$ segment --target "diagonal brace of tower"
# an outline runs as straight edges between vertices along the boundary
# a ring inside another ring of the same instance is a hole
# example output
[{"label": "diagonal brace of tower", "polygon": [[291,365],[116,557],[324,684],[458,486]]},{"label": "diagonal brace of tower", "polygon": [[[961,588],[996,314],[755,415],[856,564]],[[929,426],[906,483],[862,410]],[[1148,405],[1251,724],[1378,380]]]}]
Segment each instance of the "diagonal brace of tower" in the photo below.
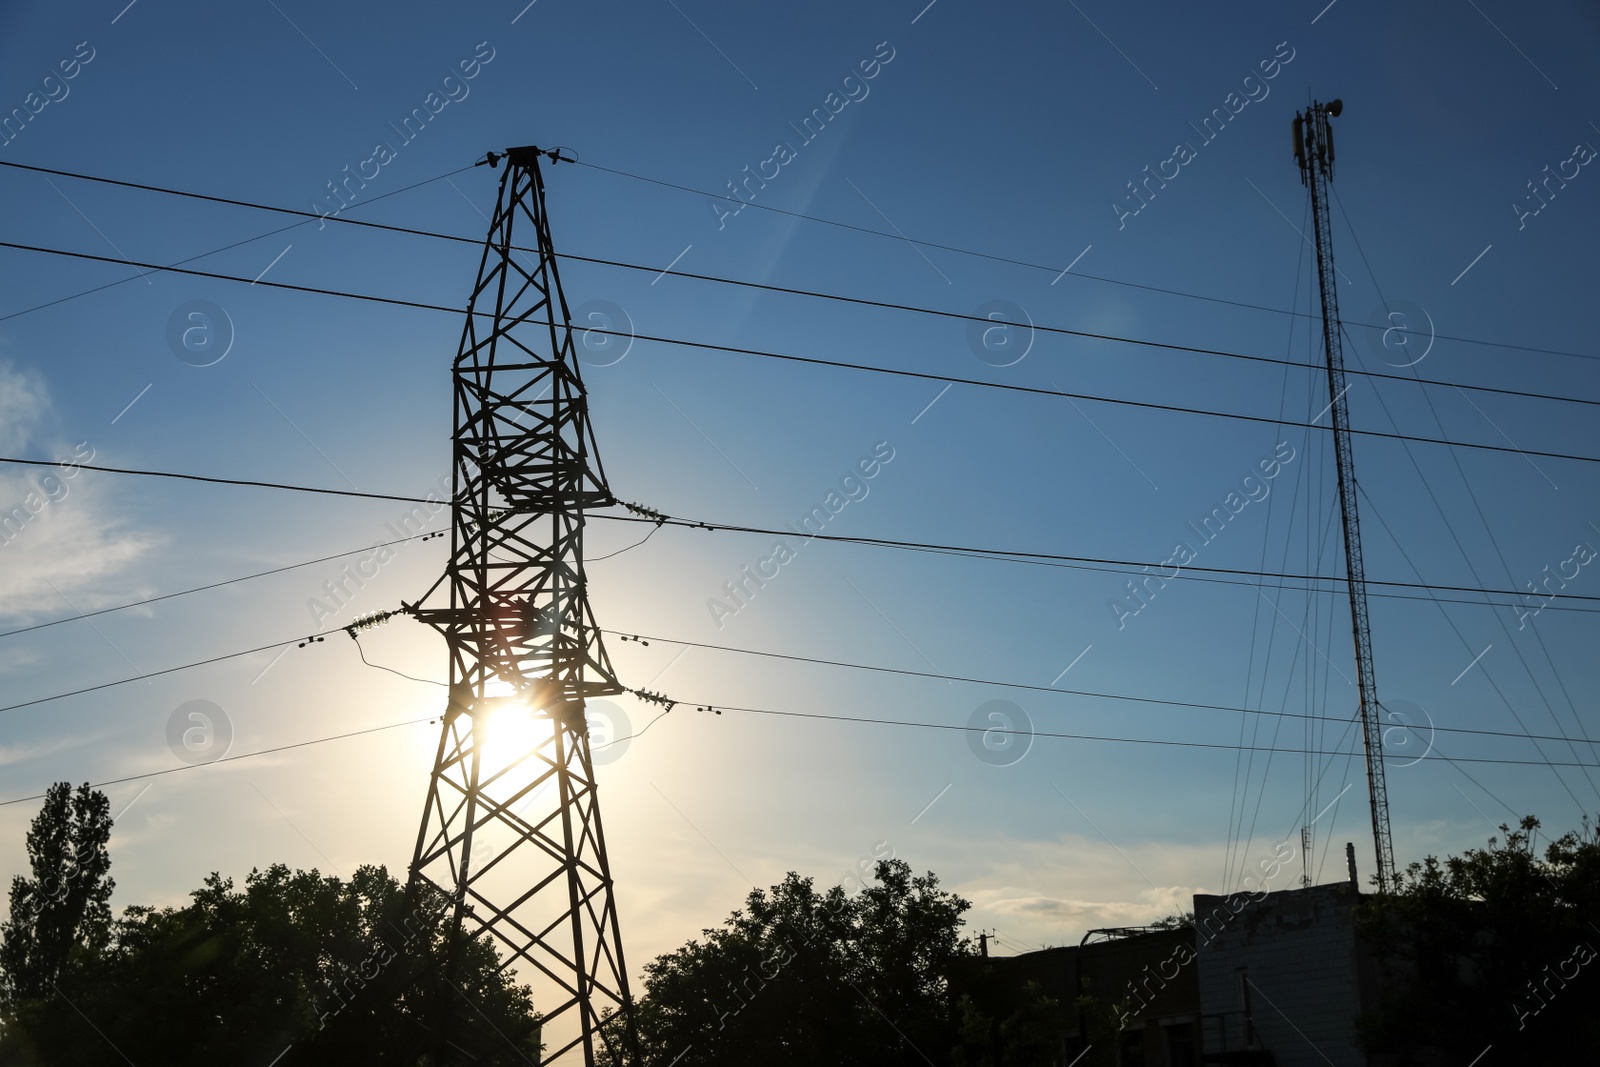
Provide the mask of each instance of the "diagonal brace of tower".
[{"label": "diagonal brace of tower", "polygon": [[[538,1062],[636,1064],[638,1047],[584,710],[586,699],[621,692],[587,601],[582,551],[585,510],[613,502],[597,454],[548,226],[540,156],[559,157],[529,146],[484,161],[507,163],[453,371],[454,406],[452,548],[447,573],[448,605],[424,597],[415,614],[444,634],[450,658],[448,702],[411,870],[412,881],[431,884],[454,901],[445,981],[467,942],[486,939],[534,990],[546,1050]],[[461,1024],[447,1017],[439,1029],[448,1044]],[[537,251],[514,252],[513,233]]]},{"label": "diagonal brace of tower", "polygon": [[1342,345],[1342,326],[1339,312],[1328,197],[1335,161],[1330,121],[1342,113],[1342,101],[1335,100],[1325,104],[1315,102],[1293,120],[1294,151],[1303,183],[1309,188],[1314,227],[1328,382],[1357,676],[1359,703],[1379,890],[1386,893],[1393,885],[1395,868],[1366,591],[1356,495],[1357,491],[1351,442]]}]

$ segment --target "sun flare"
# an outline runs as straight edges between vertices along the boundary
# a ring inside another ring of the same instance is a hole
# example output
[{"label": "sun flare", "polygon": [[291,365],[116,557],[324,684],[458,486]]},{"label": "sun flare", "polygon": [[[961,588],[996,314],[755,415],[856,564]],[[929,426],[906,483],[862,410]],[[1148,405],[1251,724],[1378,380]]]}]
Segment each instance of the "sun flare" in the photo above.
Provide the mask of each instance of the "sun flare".
[{"label": "sun flare", "polygon": [[482,754],[485,769],[491,771],[501,769],[533,751],[550,736],[549,719],[523,701],[507,701],[490,713],[484,725]]}]

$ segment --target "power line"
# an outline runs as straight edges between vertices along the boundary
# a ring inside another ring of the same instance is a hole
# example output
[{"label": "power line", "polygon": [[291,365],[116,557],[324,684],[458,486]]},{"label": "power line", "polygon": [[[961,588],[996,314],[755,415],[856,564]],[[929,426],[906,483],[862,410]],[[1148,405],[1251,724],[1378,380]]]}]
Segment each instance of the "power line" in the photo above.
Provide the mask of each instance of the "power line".
[{"label": "power line", "polygon": [[[1436,493],[1418,465],[1408,445],[1403,448],[1422,482],[1423,487],[1474,579],[1480,581],[1478,569],[1467,552],[1454,525],[1447,520]],[[1513,580],[1510,567],[1489,523],[1477,495],[1459,462],[1459,457],[1451,455],[1457,474],[1508,580]],[[1504,619],[1497,617],[1496,621],[1510,646],[1518,662],[1529,677],[1541,702],[1559,730],[1564,729],[1549,698]],[[1557,685],[1566,698],[1579,734],[1587,741],[1587,732],[1538,628],[1534,626],[1532,636],[1543,651]],[[1387,305],[1387,300],[1340,198],[1335,191],[1333,198],[1338,207],[1380,299]],[[1484,676],[1519,726],[1527,730],[1521,716],[1486,667]],[[1455,623],[1441,607],[1439,612],[1470,654],[1472,647]],[[1422,399],[1442,432],[1443,424],[1430,397],[1424,392]],[[1580,810],[1587,810],[1560,775],[1556,774],[1557,779]],[[1393,426],[1397,425],[1380,393],[1374,396]],[[1592,791],[1600,799],[1600,789],[1586,770],[1585,777]],[[1420,572],[1402,546],[1401,554],[1420,580]],[[1358,484],[1358,493],[1376,513],[1376,508]],[[1568,746],[1576,758],[1577,750],[1568,739]],[[1385,522],[1385,532],[1394,537]]]},{"label": "power line", "polygon": [[[0,161],[2,166],[175,196],[301,217],[307,222],[315,219],[321,222],[331,221],[362,228],[479,246],[482,241],[461,236],[389,224],[385,224],[263,204],[231,198],[208,195],[60,170],[4,161]],[[645,272],[655,275],[666,275],[804,297],[835,301],[892,310],[988,324],[992,321],[976,315],[951,312],[911,305],[871,300],[838,294],[834,294],[682,271],[664,270],[651,266],[601,258],[562,253],[557,258],[592,264]],[[1292,360],[1246,354],[1223,350],[1161,342],[1030,323],[1028,328],[1041,332],[1150,347],[1195,354],[1201,354],[1315,371],[1315,367]],[[1400,375],[1374,371],[1350,370],[1349,374],[1416,384],[1455,388],[1558,402],[1600,406],[1600,400],[1571,397],[1498,387],[1465,384],[1424,378],[1414,375]],[[1491,342],[1470,342],[1494,346],[1575,356],[1580,354],[1502,345]],[[179,262],[188,262],[214,254],[224,248]],[[1118,283],[1165,292],[1170,291],[1129,283]],[[162,269],[149,264],[130,264],[147,269]],[[513,246],[514,251],[532,252],[527,248]],[[1296,312],[1283,312],[1276,309],[1260,308],[1276,311],[1281,314],[1300,314]],[[1044,271],[1054,269],[1030,264]],[[978,253],[968,253],[989,258],[997,258]],[[930,243],[929,247],[941,248],[946,247]],[[1384,327],[1368,326],[1373,329],[1384,329]],[[601,334],[608,331],[589,331]],[[881,232],[868,230],[864,232],[875,233]],[[1447,338],[1457,340],[1468,340],[1460,338]],[[1198,299],[1213,299],[1202,297],[1194,297]]]},{"label": "power line", "polygon": [[[622,636],[643,636],[643,640],[658,640],[663,642],[742,654],[777,658],[917,677],[926,677],[980,684],[985,684],[1066,695],[1074,695],[1189,708],[1302,718],[1307,716],[1282,712],[1258,711],[1227,706],[1132,696],[1128,695],[1071,690],[986,679],[968,678],[935,674],[769,652],[756,651],[649,635],[626,635],[621,631],[607,631]],[[414,540],[426,540],[441,534],[431,533],[379,544],[251,574],[133,602],[1,633],[1,638],[141,606],[160,601],[292,570],[363,552],[370,551]],[[306,639],[292,639],[274,644],[167,669],[149,674],[136,676],[1,708],[0,713],[99,690],[132,681],[142,680],[195,667],[285,646]],[[882,547],[910,547],[906,545],[881,541],[870,541]],[[313,634],[312,638],[329,636],[340,631],[336,629]],[[952,550],[952,554],[967,555],[984,554],[978,551]],[[1431,588],[1422,583],[1394,583],[1424,588]],[[830,540],[853,541],[858,539],[848,538],[837,538],[818,535]],[[994,558],[1015,562],[1028,562],[996,555]],[[1483,732],[1462,729],[1446,731],[1470,733]],[[1522,737],[1535,735],[1507,733],[1508,737]],[[1462,603],[1485,605],[1479,601],[1456,601]],[[594,516],[594,518],[618,518],[611,516]],[[673,525],[687,525],[680,520]],[[1196,580],[1216,580],[1196,577]],[[1558,610],[1552,606],[1544,610]],[[1555,740],[1559,738],[1550,737],[1542,739]],[[1570,608],[1561,610],[1586,610]],[[1586,597],[1573,599],[1597,599]],[[699,527],[706,524],[692,524]]]},{"label": "power line", "polygon": [[[989,554],[981,550],[975,553],[952,548],[923,548],[905,544],[883,545],[909,551],[966,558],[989,559],[1000,562],[1130,576],[1148,576],[1142,572],[1109,565],[1070,562],[1065,558],[1057,560],[1012,557],[1004,554]],[[1493,601],[1386,592],[1370,592],[1374,598],[1495,608],[1512,607],[1516,605]],[[1260,588],[1255,582],[1185,572],[1175,577],[1188,581],[1228,585],[1256,589]],[[1274,586],[1284,591],[1325,594],[1338,592],[1308,584]],[[1542,610],[1583,613],[1600,613],[1600,608],[1575,606],[1559,606],[1552,603],[1544,606]],[[591,519],[619,521],[619,517],[607,515],[592,515]],[[1342,579],[1329,576],[1310,580],[1336,582]],[[696,522],[691,528],[712,528]],[[1262,574],[1266,572],[1247,571],[1242,574]],[[1518,596],[1530,596],[1534,594],[1517,593]]]},{"label": "power line", "polygon": [[[731,285],[776,293],[991,325],[995,321],[981,316],[897,303],[668,269],[568,254],[562,258],[593,264]],[[1042,333],[1113,342],[1191,354],[1206,355],[1311,371],[1318,368],[1297,361],[1210,348],[1093,332],[1029,322],[1027,329]],[[1471,385],[1365,370],[1349,370],[1348,374],[1396,381],[1598,406],[1600,401],[1485,386]]]},{"label": "power line", "polygon": [[[1300,422],[1177,405],[1068,392],[1060,390],[868,365],[774,352],[765,350],[590,328],[584,332],[694,348],[721,353],[753,356],[803,364],[822,366],[1034,395],[1085,400],[1131,407],[1192,414],[1286,427],[1327,431],[1329,427],[1310,422]],[[1350,433],[1356,435],[1547,458],[1569,459],[1584,462],[1600,462],[1598,458],[1496,445],[1456,441],[1372,430],[1352,429]],[[1422,379],[1399,378],[1414,384]]]},{"label": "power line", "polygon": [[[57,169],[0,160],[0,166],[43,174],[233,206],[301,217],[308,222],[314,219],[341,223],[419,236],[423,236],[478,245],[483,243],[469,238],[398,226],[344,218],[336,215],[286,208],[243,200]],[[384,198],[474,169],[477,164],[472,164],[420,183],[387,193]],[[384,197],[374,197],[364,203],[371,203]]]},{"label": "power line", "polygon": [[[969,726],[919,722],[915,721],[768,709],[709,703],[702,705],[702,709],[760,715],[840,722],[846,722],[992,735],[1001,734],[1024,738],[1048,738],[1130,744],[1146,744],[1168,747],[1230,751],[1268,751],[1286,754],[1341,756],[1348,753],[1309,749],[1295,749],[1150,738],[1125,737],[1031,730],[1027,731],[1005,730],[995,727]],[[1481,757],[1450,757],[1448,762],[1535,766],[1547,766],[1544,760],[1516,760]],[[1600,768],[1600,764],[1589,764],[1574,762],[1558,762],[1547,765],[1594,767]]]},{"label": "power line", "polygon": [[[100,788],[308,747],[314,745],[387,731],[405,726],[435,722],[437,716],[420,718],[283,745],[196,764],[190,764],[93,783],[90,788]],[[713,705],[704,705],[709,708],[750,714],[864,723],[967,732],[996,733],[993,727],[971,727],[858,717]],[[1152,739],[1106,737],[1094,735],[1077,735],[1054,732],[1035,732],[997,731],[1027,737],[1043,737],[1128,743],[1144,743],[1174,746],[1249,751],[1268,751],[1264,746],[1222,745]],[[1510,765],[1546,765],[1542,762],[1481,758],[1454,757],[1446,761]],[[41,793],[0,802],[1,807],[42,799],[46,795]],[[1280,752],[1319,754],[1335,756],[1344,754],[1279,749]],[[1557,762],[1554,766],[1596,766]],[[664,716],[664,711],[648,724],[645,729]]]},{"label": "power line", "polygon": [[377,664],[367,659],[359,638],[352,629],[350,635],[355,644],[362,663],[371,668],[384,671],[410,681],[449,688],[448,683],[415,676],[381,664]]},{"label": "power line", "polygon": [[[743,354],[792,362],[1044,396],[1071,398],[1131,407],[1199,415],[1255,423],[1326,431],[1328,427],[1258,416],[1152,402],[1109,397],[881,367],[664,337],[591,329],[587,332],[734,354]],[[462,315],[465,310],[415,301],[255,279],[92,254],[0,241],[0,247],[236,282],[307,293]],[[1600,462],[1600,458],[1571,454],[1368,430],[1351,429],[1350,433],[1369,437],[1425,443],[1531,457],[1562,459],[1591,463]],[[1133,341],[1129,343],[1167,347],[1156,342]],[[931,313],[958,318],[971,318],[943,312]]]},{"label": "power line", "polygon": [[[747,650],[639,634],[645,639],[730,652],[917,677],[926,677],[975,684],[983,684],[1072,695],[1209,710],[1244,712],[1249,710],[1216,705],[1086,691],[1066,690],[984,679],[935,674],[776,653]],[[345,626],[276,642],[241,651],[220,655],[164,669],[139,674],[66,692],[0,707],[2,713],[102,690],[135,681],[146,680],[295,644],[302,645],[345,631]],[[1477,733],[1494,733],[1461,728],[1436,728],[1446,732]],[[1280,715],[1286,717],[1307,717],[1302,715],[1280,712],[1248,712],[1252,714]],[[1243,751],[1265,751],[1269,749],[1246,746]],[[620,631],[606,630],[619,636],[629,636]],[[1530,736],[1525,734],[1504,734],[1519,738]],[[412,678],[415,682],[429,680]],[[751,710],[736,708],[728,710]]]},{"label": "power line", "polygon": [[[288,744],[194,764],[189,764],[90,784],[92,788],[100,788],[185,771],[307,747],[313,745],[386,731],[399,727],[434,722],[435,718],[421,718]],[[0,802],[0,807],[41,799],[46,795],[42,793]]]},{"label": "power line", "polygon": [[[924,551],[1017,561],[1063,561],[1138,569],[1118,572],[1165,581],[1181,579],[1190,571],[1315,582],[1332,582],[1341,580],[1334,576],[1261,571],[1232,568],[1185,566],[1173,575],[1146,572],[1146,568],[1162,567],[1161,563],[1038,552],[994,549],[859,536],[802,533],[792,529],[780,529],[715,523],[667,516],[647,517],[596,515],[592,519],[677,526],[683,528],[785,537],[803,537],[806,541],[815,540],[917,551]],[[1513,590],[1368,579],[1368,584],[1400,588],[1429,589],[1497,595],[1523,596],[1528,594]],[[1561,594],[1565,599],[1600,601],[1600,596]]]},{"label": "power line", "polygon": [[[1234,751],[1273,751],[1282,753],[1339,756],[1347,753],[1305,749],[1278,749],[1268,746],[1177,741],[1163,739],[1133,738],[1045,731],[1009,731],[988,727],[962,726],[876,718],[741,707],[728,705],[703,704],[701,710],[740,712],[747,714],[846,722],[986,734],[1001,733],[1024,737],[1037,737]],[[219,759],[200,764],[186,765],[94,783],[92,787],[97,788],[270,754],[436,720],[436,716],[416,719],[314,739]],[[70,692],[0,708],[4,712],[99,690],[133,681],[143,680],[195,667],[332,635],[340,630],[329,630],[302,639],[293,639],[127,678]],[[1481,758],[1453,757],[1446,761],[1503,765],[1600,767],[1596,764]],[[44,793],[0,802],[0,807],[40,799]],[[1145,698],[1115,697],[1115,699],[1141,700]],[[688,644],[659,637],[668,643]],[[985,683],[1004,686],[1009,683]],[[1179,705],[1201,707],[1207,705]],[[1526,735],[1508,735],[1521,738]]]},{"label": "power line", "polygon": [[442,532],[416,535],[321,557],[191,588],[168,593],[120,605],[65,617],[0,633],[0,639],[63,624],[151,604],[174,598],[302,568],[365,552],[374,551],[415,540],[423,541],[442,535]]},{"label": "power line", "polygon": [[166,478],[217,484],[276,489],[296,492],[424,504],[443,504],[448,502],[436,498],[432,499],[297,485],[256,480],[234,479],[174,472],[123,468],[86,464],[68,460],[57,461],[6,457],[0,457],[0,463],[50,467],[58,467],[118,474]]},{"label": "power line", "polygon": [[0,242],[1,247],[91,261],[124,265],[142,269],[258,285],[262,287],[361,300],[389,305],[444,312],[454,315],[464,315],[464,309],[420,302],[312,287],[205,271],[173,265],[142,262],[119,257],[111,257],[11,242]]},{"label": "power line", "polygon": [[[653,641],[684,647],[691,647],[757,657],[908,677],[1014,689],[1065,696],[1077,696],[1192,709],[1309,720],[1326,721],[1327,717],[1313,714],[1258,710],[1239,707],[1101,692],[1065,689],[1048,686],[907,669],[719,645],[660,636],[632,634],[603,628],[602,632],[642,643]],[[1524,740],[1571,741],[1569,737],[1490,730],[1431,726],[1431,732],[1472,735]],[[1417,733],[1410,726],[1408,732]]]},{"label": "power line", "polygon": [[[596,514],[595,519],[668,525],[685,528],[785,537],[802,535],[805,539],[938,553],[1001,559],[1017,562],[1076,563],[1128,569],[1116,572],[1153,577],[1162,581],[1182,579],[1200,580],[1200,575],[1187,573],[1239,575],[1310,582],[1338,581],[1335,576],[1260,571],[1232,568],[1184,566],[1175,575],[1150,574],[1147,569],[1162,567],[1162,563],[1050,553],[997,549],[856,536],[801,533],[797,531],[710,522],[666,516],[653,518]],[[389,500],[422,504],[441,504],[441,500],[253,480],[233,479],[173,472],[77,464],[69,464],[79,469],[135,476],[167,478],[210,483],[258,487],[325,495]],[[1521,597],[1528,594],[1515,590],[1437,584],[1371,580],[1368,584],[1392,587]],[[62,465],[53,461],[0,457],[0,463],[46,466]],[[1561,594],[1560,599],[1600,602],[1600,596]]]},{"label": "power line", "polygon": [[631,733],[594,746],[593,751],[599,751],[614,745],[643,736],[649,729],[675,709],[677,703],[673,702],[667,707],[648,721],[645,726],[635,733]]},{"label": "power line", "polygon": [[[314,217],[321,218],[314,213],[291,211],[284,209],[267,209],[305,217],[303,221],[295,223],[176,261],[175,266],[200,260],[304,225]],[[128,278],[111,282],[23,309],[0,317],[0,322],[25,315],[124,284],[134,279]],[[473,168],[476,164],[464,167],[373,197],[364,203],[354,207],[362,207],[456,175]],[[70,177],[81,177],[86,180],[108,182],[112,184],[130,184],[66,172],[34,167],[7,161],[0,161],[0,165]],[[336,218],[336,222],[355,223],[360,220]],[[154,187],[133,186],[166,192]],[[201,195],[172,192],[176,195]],[[207,200],[216,198],[200,197]]]},{"label": "power line", "polygon": [[[363,547],[203,585],[159,595],[141,600],[73,615],[0,633],[1,639],[63,624],[95,617],[174,598],[290,571],[345,557],[414,541],[425,541],[445,535],[444,531],[436,531]],[[654,533],[644,539],[609,555],[588,562],[604,560],[638,547]]]},{"label": "power line", "polygon": [[[479,246],[481,240],[462,236],[288,208],[239,199],[205,194],[63,170],[0,160],[0,166],[173,196],[300,217],[305,221],[331,222],[390,232]],[[569,160],[587,168],[707,197],[848,230],[934,249],[1055,274],[1059,273],[1055,267],[941,243],[910,239],[902,235],[783,209],[770,205],[753,203],[668,182],[576,160]],[[1075,271],[1074,277],[1158,293],[1292,317],[1314,317],[1305,313],[1090,274]],[[1434,333],[1434,338],[1502,349],[1589,359],[1600,358],[1595,355]],[[756,285],[739,280],[687,274],[638,265],[558,253],[558,258],[696,278],[737,285]],[[1494,389],[1487,387],[1461,386],[1488,391],[1540,397],[1545,399],[1600,404],[1600,401],[1585,401],[1572,398]],[[470,166],[370,199],[369,203],[469,170]],[[1373,372],[1350,371],[1371,376],[1446,385],[1451,384]],[[1238,353],[1218,352],[1214,354],[1242,358],[1253,358],[1303,367],[1307,365],[1258,357],[1240,357]],[[187,262],[233,248],[236,244],[181,261]],[[1386,330],[1390,327],[1363,323],[1349,323],[1367,329]],[[4,317],[0,321],[50,305],[46,304]],[[248,239],[240,244],[261,239],[271,233]],[[512,250],[527,252],[532,250],[515,245]],[[826,293],[809,295],[833,298]],[[80,293],[66,299],[88,294]]]},{"label": "power line", "polygon": [[[1231,568],[1187,566],[1174,575],[1148,574],[1148,568],[1161,567],[1162,563],[976,547],[854,536],[801,533],[796,531],[718,523],[672,517],[650,518],[596,514],[595,519],[677,526],[683,528],[778,536],[798,536],[818,540],[941,553],[1007,559],[1018,562],[1039,561],[1089,564],[1126,569],[1115,573],[1142,574],[1164,581],[1199,577],[1184,572],[1240,575],[1310,582],[1337,581],[1335,576],[1259,571]],[[128,475],[165,478],[339,496],[390,500],[423,504],[440,504],[440,500],[252,480],[233,479],[173,472],[77,464],[69,464],[78,469]],[[1375,580],[1368,583],[1383,586],[1511,596],[1526,596],[1522,591],[1492,588]],[[53,461],[0,457],[0,463],[46,466],[61,465]],[[1600,596],[1562,594],[1559,599],[1600,601]],[[646,538],[622,551],[627,551],[650,538]],[[228,581],[241,581],[253,576]]]},{"label": "power line", "polygon": [[605,555],[585,560],[585,563],[599,562],[608,560],[642,546],[653,537],[655,533],[661,528],[657,525],[638,541]]},{"label": "power line", "polygon": [[[1056,267],[986,252],[908,237],[904,235],[739,199],[580,160],[572,160],[579,166],[722,201],[887,239],[1057,275],[1061,273]],[[1316,318],[1308,313],[1167,288],[1081,272],[1073,272],[1073,277],[1152,292],[1280,315],[1303,318]],[[1511,350],[1588,359],[1600,358],[1592,354],[1527,346],[1452,335],[1434,334],[1437,339]],[[1364,323],[1345,323],[1368,329],[1385,330],[1389,327]]]},{"label": "power line", "polygon": [[135,675],[66,692],[0,707],[0,714],[58,700],[95,692],[136,681],[152,679],[194,668],[221,662],[294,644],[304,645],[342,631],[342,627],[315,633],[302,637],[288,639],[241,651],[216,656],[164,669]]}]

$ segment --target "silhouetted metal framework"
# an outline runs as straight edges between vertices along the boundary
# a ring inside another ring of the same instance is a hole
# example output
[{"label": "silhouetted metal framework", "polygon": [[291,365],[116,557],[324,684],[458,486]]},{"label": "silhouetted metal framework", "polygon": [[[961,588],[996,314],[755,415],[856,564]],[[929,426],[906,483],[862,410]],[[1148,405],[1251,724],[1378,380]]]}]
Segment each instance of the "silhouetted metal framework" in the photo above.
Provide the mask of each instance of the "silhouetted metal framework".
[{"label": "silhouetted metal framework", "polygon": [[1294,151],[1303,182],[1310,190],[1323,318],[1323,330],[1352,622],[1361,720],[1379,888],[1384,893],[1392,886],[1395,870],[1374,670],[1359,524],[1342,346],[1342,327],[1339,313],[1327,187],[1333,176],[1335,155],[1329,119],[1341,115],[1343,102],[1335,100],[1327,104],[1313,102],[1305,112],[1297,114],[1293,125]]},{"label": "silhouetted metal framework", "polygon": [[[411,874],[455,899],[445,980],[471,939],[489,938],[533,986],[548,1048],[541,1062],[637,1064],[637,1041],[584,710],[585,699],[621,692],[587,601],[581,550],[585,510],[613,503],[596,451],[548,226],[539,157],[558,158],[529,146],[485,159],[507,162],[454,368],[453,527],[448,606],[418,606],[416,614],[444,634],[449,650],[449,696]],[[465,1007],[439,1024],[440,1044],[451,1045],[473,1014]],[[504,724],[533,738],[524,749],[497,750],[492,736]],[[512,253],[514,235],[538,254]]]}]

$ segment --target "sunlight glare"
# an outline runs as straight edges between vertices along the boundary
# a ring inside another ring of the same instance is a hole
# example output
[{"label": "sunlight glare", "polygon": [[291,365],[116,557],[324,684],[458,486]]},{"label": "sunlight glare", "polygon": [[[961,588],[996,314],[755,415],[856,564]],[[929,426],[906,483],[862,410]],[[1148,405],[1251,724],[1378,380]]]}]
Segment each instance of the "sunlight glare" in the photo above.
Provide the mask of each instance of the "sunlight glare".
[{"label": "sunlight glare", "polygon": [[507,700],[492,711],[485,724],[483,757],[485,770],[498,770],[531,752],[550,736],[549,720],[525,701]]}]

